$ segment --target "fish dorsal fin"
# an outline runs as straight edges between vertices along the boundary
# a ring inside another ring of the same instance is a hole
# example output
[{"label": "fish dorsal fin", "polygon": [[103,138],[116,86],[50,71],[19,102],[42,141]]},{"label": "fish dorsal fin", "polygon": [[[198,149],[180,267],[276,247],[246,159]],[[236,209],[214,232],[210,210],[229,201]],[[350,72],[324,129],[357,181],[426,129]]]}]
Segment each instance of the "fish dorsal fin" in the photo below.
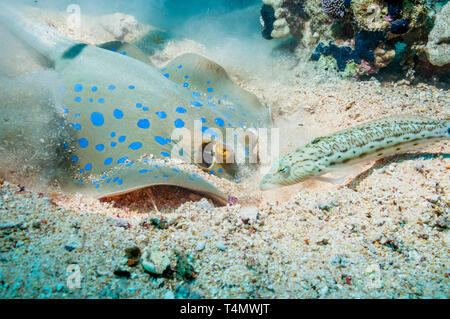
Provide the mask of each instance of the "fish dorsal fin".
[{"label": "fish dorsal fin", "polygon": [[118,41],[111,41],[109,42],[108,42],[97,45],[97,47],[101,48],[131,57],[147,64],[153,67],[155,66],[153,64],[144,52],[137,47],[132,44],[126,42]]}]

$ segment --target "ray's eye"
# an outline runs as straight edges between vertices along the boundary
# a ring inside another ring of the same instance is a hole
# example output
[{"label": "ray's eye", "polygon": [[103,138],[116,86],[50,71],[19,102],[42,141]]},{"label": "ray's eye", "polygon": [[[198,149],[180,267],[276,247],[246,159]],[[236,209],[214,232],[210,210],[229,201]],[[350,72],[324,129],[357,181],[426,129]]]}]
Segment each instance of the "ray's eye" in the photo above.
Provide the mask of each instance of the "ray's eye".
[{"label": "ray's eye", "polygon": [[279,168],[279,172],[283,174],[285,174],[289,172],[289,167],[287,166],[283,166]]}]

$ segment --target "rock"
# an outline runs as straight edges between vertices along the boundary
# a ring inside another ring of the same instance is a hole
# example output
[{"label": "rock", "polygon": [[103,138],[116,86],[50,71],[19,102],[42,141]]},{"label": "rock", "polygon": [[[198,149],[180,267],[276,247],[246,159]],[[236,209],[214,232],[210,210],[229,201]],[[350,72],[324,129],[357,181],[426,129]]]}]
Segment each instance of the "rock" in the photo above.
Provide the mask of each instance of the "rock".
[{"label": "rock", "polygon": [[206,244],[206,242],[204,241],[202,241],[198,243],[195,248],[196,251],[201,251],[205,248]]},{"label": "rock", "polygon": [[162,218],[161,218],[154,217],[150,219],[151,226],[152,225],[159,229],[167,229],[169,227],[168,223],[166,219]]},{"label": "rock", "polygon": [[163,251],[158,248],[148,248],[144,250],[141,259],[141,263],[144,269],[151,274],[161,276],[164,272],[170,266],[171,262],[170,257],[169,259],[170,253],[167,251]]},{"label": "rock", "polygon": [[118,40],[123,40],[127,34],[131,33],[137,28],[138,22],[134,16],[128,15],[121,13],[116,13],[111,15],[103,16],[100,23],[105,30],[109,32]]},{"label": "rock", "polygon": [[209,230],[204,233],[204,237],[207,239],[211,238],[213,234],[212,231]]},{"label": "rock", "polygon": [[157,288],[160,288],[164,286],[165,284],[165,279],[161,277],[158,277],[160,278],[156,278],[154,281],[154,285],[153,286]]},{"label": "rock", "polygon": [[436,16],[435,24],[428,36],[428,41],[427,45],[425,49],[429,62],[434,65],[439,66],[443,66],[450,63],[450,2],[448,2]]},{"label": "rock", "polygon": [[176,273],[179,278],[187,280],[191,280],[195,278],[197,275],[193,266],[192,265],[189,261],[186,255],[178,251],[175,252],[177,259],[177,263],[175,267]]},{"label": "rock", "polygon": [[184,286],[178,285],[175,288],[175,298],[178,299],[200,299],[201,297],[200,295],[195,292],[192,292],[188,286],[182,285]]},{"label": "rock", "polygon": [[325,296],[328,292],[329,290],[328,286],[325,286],[319,290],[319,292],[321,296]]},{"label": "rock", "polygon": [[374,54],[375,60],[374,65],[379,68],[383,68],[387,66],[392,60],[395,56],[395,50],[389,50],[387,51],[379,47],[374,50]]},{"label": "rock", "polygon": [[270,36],[268,33],[266,39],[275,38],[285,38],[289,36],[291,30],[285,17],[288,13],[286,9],[282,7],[284,0],[263,0],[263,3],[267,6],[272,7],[273,11],[273,17],[271,17],[272,31],[271,30]]},{"label": "rock", "polygon": [[222,251],[226,251],[227,250],[227,246],[225,244],[218,242],[217,244],[216,242],[216,247]]},{"label": "rock", "polygon": [[127,265],[130,266],[136,266],[139,262],[141,256],[141,252],[139,248],[140,247],[134,246],[125,249],[125,253],[127,258]]},{"label": "rock", "polygon": [[128,228],[129,227],[129,223],[125,220],[120,218],[115,218],[113,219],[112,220],[113,224],[118,227]]},{"label": "rock", "polygon": [[120,267],[119,267],[114,271],[114,275],[118,277],[125,278],[129,279],[131,277],[131,273],[125,269],[124,269]]},{"label": "rock", "polygon": [[323,239],[315,244],[323,246],[330,244],[329,243],[328,239]]},{"label": "rock", "polygon": [[14,229],[18,228],[19,229],[23,229],[25,228],[22,222],[8,222],[0,224],[0,230],[10,229]]},{"label": "rock", "polygon": [[327,211],[328,212],[334,207],[338,206],[340,204],[337,201],[333,200],[332,200],[327,203],[322,203],[321,201],[318,205],[318,208],[321,210]]},{"label": "rock", "polygon": [[173,292],[169,290],[167,290],[164,296],[164,299],[175,299],[175,296]]},{"label": "rock", "polygon": [[247,223],[256,221],[258,217],[259,210],[257,207],[253,206],[248,206],[250,207],[244,207],[240,209],[239,215],[243,223],[247,224]]},{"label": "rock", "polygon": [[66,250],[71,251],[78,249],[82,247],[81,243],[80,243],[76,240],[72,240],[68,242],[64,247]]},{"label": "rock", "polygon": [[193,204],[197,207],[205,210],[214,212],[215,210],[215,208],[210,204],[206,198],[203,198],[199,201],[194,203],[196,204]]}]

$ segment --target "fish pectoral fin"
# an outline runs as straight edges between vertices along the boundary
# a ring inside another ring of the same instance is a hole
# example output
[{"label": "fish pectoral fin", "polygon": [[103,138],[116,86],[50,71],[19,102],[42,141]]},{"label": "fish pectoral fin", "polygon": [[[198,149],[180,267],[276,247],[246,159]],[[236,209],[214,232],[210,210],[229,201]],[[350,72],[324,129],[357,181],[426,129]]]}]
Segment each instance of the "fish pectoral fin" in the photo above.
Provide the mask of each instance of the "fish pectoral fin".
[{"label": "fish pectoral fin", "polygon": [[316,180],[323,182],[334,184],[336,185],[341,184],[348,178],[348,176],[344,176],[337,178],[326,177],[322,176],[315,177]]}]

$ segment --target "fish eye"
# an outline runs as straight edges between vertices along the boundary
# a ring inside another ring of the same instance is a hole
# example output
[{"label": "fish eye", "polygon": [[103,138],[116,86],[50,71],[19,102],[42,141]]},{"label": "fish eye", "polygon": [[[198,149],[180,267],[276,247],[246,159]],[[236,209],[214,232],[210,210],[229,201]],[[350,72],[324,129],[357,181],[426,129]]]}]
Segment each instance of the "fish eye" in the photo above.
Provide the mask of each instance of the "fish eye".
[{"label": "fish eye", "polygon": [[288,171],[289,173],[289,167],[287,166],[283,166],[279,168],[279,172],[283,174],[287,173]]}]

